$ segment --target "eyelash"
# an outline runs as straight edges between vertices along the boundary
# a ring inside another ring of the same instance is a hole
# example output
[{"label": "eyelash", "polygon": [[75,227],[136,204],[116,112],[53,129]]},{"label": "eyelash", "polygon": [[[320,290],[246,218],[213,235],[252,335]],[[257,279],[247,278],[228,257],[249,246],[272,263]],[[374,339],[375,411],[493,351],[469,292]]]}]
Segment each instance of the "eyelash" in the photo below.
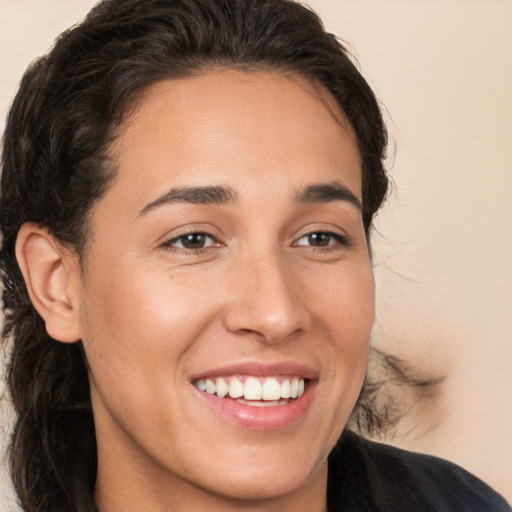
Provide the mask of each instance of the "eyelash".
[{"label": "eyelash", "polygon": [[[320,245],[321,246],[308,245],[317,251],[319,250],[324,251],[335,250],[342,246],[348,246],[349,244],[348,238],[340,234],[334,232],[328,231],[324,231],[320,230],[318,231],[314,231],[304,234],[292,245],[301,247],[304,246],[298,243],[301,239],[309,238],[309,242],[313,236],[317,235],[322,235],[330,238],[329,239],[328,244],[324,246]],[[333,239],[337,244],[331,245],[330,243]]]},{"label": "eyelash", "polygon": [[[163,243],[161,247],[174,253],[180,252],[188,254],[197,255],[202,254],[213,247],[221,245],[213,236],[205,232],[197,231],[190,231],[192,232],[182,234]],[[304,234],[291,245],[297,247],[311,247],[316,251],[329,251],[339,249],[340,246],[349,246],[349,240],[345,236],[329,231],[318,230]],[[211,241],[210,245],[196,248],[191,248],[183,247],[183,242],[188,237],[204,237]],[[300,244],[298,243],[303,239],[309,238],[309,242],[313,236],[321,235],[329,237],[327,245],[319,246]],[[181,244],[181,248],[176,246],[177,242]],[[331,244],[333,239],[337,243]]]},{"label": "eyelash", "polygon": [[[210,248],[220,244],[216,242],[215,238],[211,235],[205,232],[197,231],[190,231],[192,232],[185,233],[171,239],[163,243],[161,246],[162,247],[174,253],[179,252],[184,252],[188,254],[202,254]],[[201,236],[212,241],[211,245],[201,247],[197,248],[191,248],[183,247],[183,241],[188,237],[195,237]],[[181,243],[182,247],[178,247],[173,244]]]}]

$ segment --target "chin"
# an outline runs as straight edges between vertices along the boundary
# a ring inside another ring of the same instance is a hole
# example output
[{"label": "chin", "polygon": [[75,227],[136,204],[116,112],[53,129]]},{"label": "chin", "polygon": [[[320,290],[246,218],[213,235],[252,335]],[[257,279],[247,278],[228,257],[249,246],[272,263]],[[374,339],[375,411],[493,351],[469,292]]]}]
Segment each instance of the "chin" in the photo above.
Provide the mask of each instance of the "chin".
[{"label": "chin", "polygon": [[250,449],[245,455],[241,449],[238,456],[225,457],[223,461],[217,458],[214,480],[204,486],[216,494],[223,495],[235,500],[269,500],[288,495],[308,486],[308,482],[313,481],[327,471],[327,457],[317,457],[311,452],[301,453],[300,447],[303,443],[298,446],[294,443],[288,446],[259,448],[250,453]]},{"label": "chin", "polygon": [[[315,474],[319,472],[317,467],[312,472],[310,468],[298,467],[297,462],[281,467],[282,468],[256,467],[247,466],[243,474],[230,475],[231,477],[224,481],[224,485],[219,484],[215,485],[218,494],[221,494],[235,500],[270,500],[282,497],[295,492],[301,488],[307,487],[308,480],[313,480]],[[225,485],[229,481],[229,485]]]}]

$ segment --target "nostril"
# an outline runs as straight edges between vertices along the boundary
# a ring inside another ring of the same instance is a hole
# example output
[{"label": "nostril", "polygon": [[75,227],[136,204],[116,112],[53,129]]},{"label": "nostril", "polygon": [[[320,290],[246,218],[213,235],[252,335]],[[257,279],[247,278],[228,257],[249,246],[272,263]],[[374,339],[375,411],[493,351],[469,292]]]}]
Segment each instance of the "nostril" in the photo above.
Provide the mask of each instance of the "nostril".
[{"label": "nostril", "polygon": [[233,277],[231,297],[225,307],[223,320],[227,330],[240,336],[251,337],[259,341],[269,343],[277,343],[288,339],[296,333],[306,330],[309,322],[309,315],[305,304],[306,298],[297,294],[290,278],[280,267],[279,262],[274,261],[272,266],[268,260],[262,269],[262,260],[254,262],[254,255],[249,263],[252,263],[250,277],[245,280],[239,275]]}]

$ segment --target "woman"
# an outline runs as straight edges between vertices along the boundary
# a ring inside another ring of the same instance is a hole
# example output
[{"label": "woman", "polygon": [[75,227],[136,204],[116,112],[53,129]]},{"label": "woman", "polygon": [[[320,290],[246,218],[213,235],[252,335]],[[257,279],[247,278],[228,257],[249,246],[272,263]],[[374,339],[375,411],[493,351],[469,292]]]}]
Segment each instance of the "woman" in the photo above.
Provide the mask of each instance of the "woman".
[{"label": "woman", "polygon": [[1,259],[4,272],[5,338],[13,338],[8,382],[17,417],[11,448],[12,474],[21,505],[26,511],[255,510],[510,510],[503,500],[480,481],[447,462],[372,444],[345,429],[357,403],[365,377],[374,312],[374,286],[369,245],[372,219],[385,197],[388,183],[382,162],[387,137],[374,95],[337,40],[325,32],[315,15],[296,3],[272,0],[110,0],[99,4],[80,25],[62,35],[49,55],[36,62],[25,75],[9,116],[4,143],[1,210],[3,242]]}]

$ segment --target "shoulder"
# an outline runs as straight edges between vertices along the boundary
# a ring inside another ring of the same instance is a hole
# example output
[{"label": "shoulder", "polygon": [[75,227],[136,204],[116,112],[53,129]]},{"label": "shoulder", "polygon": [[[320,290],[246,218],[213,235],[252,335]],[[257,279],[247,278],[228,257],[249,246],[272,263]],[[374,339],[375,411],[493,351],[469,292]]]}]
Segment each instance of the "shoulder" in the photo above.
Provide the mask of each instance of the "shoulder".
[{"label": "shoulder", "polygon": [[482,481],[456,465],[437,457],[415,453],[367,440],[347,430],[342,436],[329,457],[329,478],[328,491],[329,511],[370,512],[391,512],[403,510],[413,510],[417,512],[512,512],[503,498]]}]

